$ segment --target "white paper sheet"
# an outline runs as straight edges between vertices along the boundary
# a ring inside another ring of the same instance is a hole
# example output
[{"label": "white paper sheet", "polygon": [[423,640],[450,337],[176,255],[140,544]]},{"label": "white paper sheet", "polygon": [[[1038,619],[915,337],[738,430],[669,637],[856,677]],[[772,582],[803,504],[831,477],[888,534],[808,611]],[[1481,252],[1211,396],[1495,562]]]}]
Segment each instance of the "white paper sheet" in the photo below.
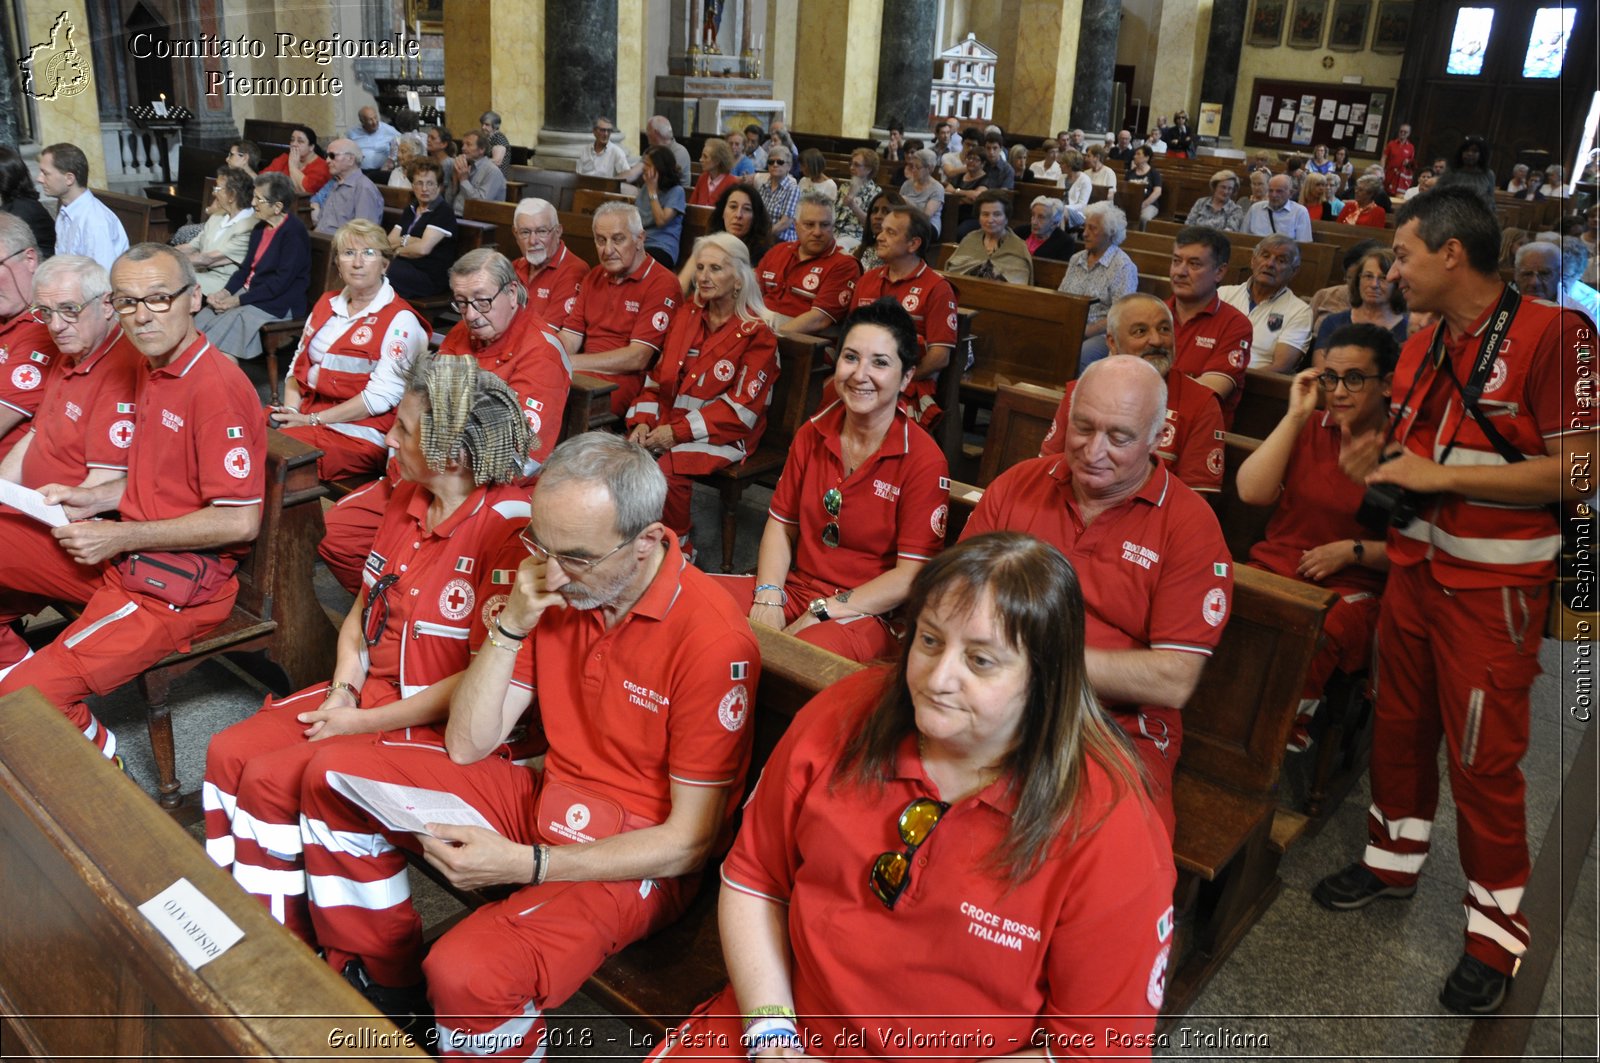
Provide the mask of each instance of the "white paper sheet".
[{"label": "white paper sheet", "polygon": [[45,503],[39,492],[8,480],[0,479],[0,503],[11,506],[26,515],[51,527],[59,527],[68,524],[69,520],[60,505]]},{"label": "white paper sheet", "polygon": [[217,958],[243,938],[244,932],[186,878],[181,878],[150,900],[139,906],[139,910],[173,946],[187,964],[196,969]]},{"label": "white paper sheet", "polygon": [[474,808],[459,797],[448,792],[393,784],[337,772],[328,772],[327,779],[333,789],[368,812],[388,829],[427,835],[426,824],[473,826],[494,830],[491,824]]}]

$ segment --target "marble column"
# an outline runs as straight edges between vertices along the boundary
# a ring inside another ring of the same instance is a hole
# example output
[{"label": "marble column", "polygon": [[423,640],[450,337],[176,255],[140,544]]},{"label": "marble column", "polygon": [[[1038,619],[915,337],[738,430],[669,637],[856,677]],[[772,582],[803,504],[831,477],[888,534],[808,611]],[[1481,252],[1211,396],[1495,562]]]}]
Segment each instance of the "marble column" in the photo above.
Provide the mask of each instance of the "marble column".
[{"label": "marble column", "polygon": [[1121,0],[1084,0],[1080,22],[1077,61],[1074,77],[1070,125],[1092,131],[1104,131],[1110,127],[1114,94],[1113,80],[1121,18]]},{"label": "marble column", "polygon": [[[190,105],[196,116],[185,130],[184,141],[193,145],[212,148],[223,148],[238,134],[231,106],[231,95],[227,93],[206,94],[207,72],[227,73],[227,61],[219,58],[207,57],[199,60],[174,60],[180,74],[188,79],[193,100],[199,101],[197,105]],[[229,38],[219,0],[187,0],[184,6],[188,25],[203,34],[219,38]]]},{"label": "marble column", "polygon": [[6,72],[0,79],[0,111],[0,147],[17,149],[19,142],[19,125],[16,117],[24,104],[20,77],[13,76],[11,72],[18,70],[18,59],[13,55],[9,34],[0,31],[0,71]]},{"label": "marble column", "polygon": [[885,129],[890,119],[897,119],[911,136],[914,131],[925,132],[930,112],[930,97],[937,42],[938,0],[884,0],[883,6],[874,127]]},{"label": "marble column", "polygon": [[617,3],[604,0],[563,0],[545,5],[545,74],[545,130],[587,135],[596,115],[615,116],[617,109],[617,48],[618,30]]},{"label": "marble column", "polygon": [[[1249,0],[1214,0],[1201,87],[1200,101],[1204,102],[1221,103],[1223,107],[1220,128],[1225,133],[1229,130],[1236,92]],[[1198,121],[1198,110],[1191,110],[1191,121]]]}]

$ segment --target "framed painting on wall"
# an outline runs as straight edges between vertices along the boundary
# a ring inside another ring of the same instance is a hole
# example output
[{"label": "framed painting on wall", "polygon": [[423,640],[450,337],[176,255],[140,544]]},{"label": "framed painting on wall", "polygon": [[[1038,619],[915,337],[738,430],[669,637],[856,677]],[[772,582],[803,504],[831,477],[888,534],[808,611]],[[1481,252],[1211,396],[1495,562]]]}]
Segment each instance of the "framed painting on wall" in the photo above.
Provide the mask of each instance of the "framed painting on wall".
[{"label": "framed painting on wall", "polygon": [[408,24],[422,33],[433,34],[442,34],[444,29],[444,0],[408,0],[406,18]]},{"label": "framed painting on wall", "polygon": [[1295,0],[1292,17],[1290,21],[1287,43],[1289,47],[1307,49],[1319,48],[1322,44],[1326,19],[1328,0]]},{"label": "framed painting on wall", "polygon": [[1377,53],[1398,54],[1404,52],[1412,23],[1414,4],[1413,0],[1379,0],[1377,19],[1370,50]]},{"label": "framed painting on wall", "polygon": [[1364,45],[1371,8],[1371,0],[1334,0],[1332,15],[1327,40],[1327,49],[1339,51],[1360,51]]},{"label": "framed painting on wall", "polygon": [[1256,0],[1251,19],[1247,43],[1254,46],[1273,47],[1278,45],[1282,39],[1287,7],[1287,0]]}]

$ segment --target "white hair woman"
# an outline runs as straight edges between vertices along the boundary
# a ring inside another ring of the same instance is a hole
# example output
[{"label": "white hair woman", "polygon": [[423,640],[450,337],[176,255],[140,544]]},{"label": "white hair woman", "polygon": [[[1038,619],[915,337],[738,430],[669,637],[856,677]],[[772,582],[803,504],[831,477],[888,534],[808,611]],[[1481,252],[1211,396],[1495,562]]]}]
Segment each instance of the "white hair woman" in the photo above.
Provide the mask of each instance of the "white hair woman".
[{"label": "white hair woman", "polygon": [[1090,204],[1085,213],[1083,236],[1084,249],[1071,257],[1059,290],[1065,293],[1087,297],[1091,300],[1079,361],[1080,371],[1108,353],[1106,338],[1107,315],[1112,304],[1138,288],[1138,268],[1120,246],[1127,232],[1127,217],[1121,209],[1106,201]]},{"label": "white hair woman", "polygon": [[691,478],[742,461],[759,444],[778,371],[777,338],[765,320],[766,312],[746,246],[727,232],[707,234],[694,243],[685,280],[686,303],[673,320],[660,355],[646,375],[644,386],[625,415],[629,439],[655,453],[670,486],[662,519],[689,553]]}]

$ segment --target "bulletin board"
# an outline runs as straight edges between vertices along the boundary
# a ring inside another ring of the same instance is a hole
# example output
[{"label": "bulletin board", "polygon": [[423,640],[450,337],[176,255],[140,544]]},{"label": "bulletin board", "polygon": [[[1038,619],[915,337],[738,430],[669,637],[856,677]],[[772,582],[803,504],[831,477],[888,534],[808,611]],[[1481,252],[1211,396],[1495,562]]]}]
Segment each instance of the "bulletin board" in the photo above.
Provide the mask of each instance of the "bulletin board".
[{"label": "bulletin board", "polygon": [[1255,78],[1247,112],[1245,142],[1247,146],[1310,154],[1313,144],[1327,144],[1330,150],[1343,145],[1350,155],[1374,157],[1382,153],[1393,111],[1393,90],[1363,85],[1310,83]]}]

